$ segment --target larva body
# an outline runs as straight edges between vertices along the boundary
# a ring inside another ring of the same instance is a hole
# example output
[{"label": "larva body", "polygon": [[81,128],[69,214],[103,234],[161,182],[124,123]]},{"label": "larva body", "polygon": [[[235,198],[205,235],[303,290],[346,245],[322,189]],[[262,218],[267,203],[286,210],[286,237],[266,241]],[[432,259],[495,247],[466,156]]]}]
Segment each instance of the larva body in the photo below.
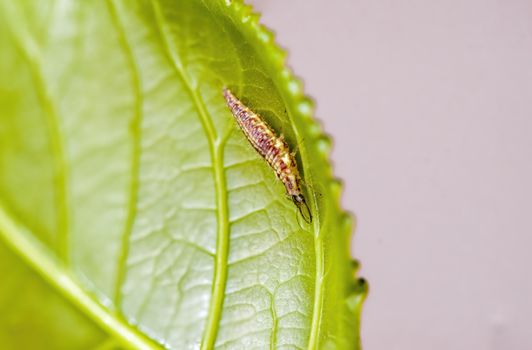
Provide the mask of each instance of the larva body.
[{"label": "larva body", "polygon": [[248,140],[255,149],[266,161],[274,171],[277,177],[284,185],[287,193],[298,208],[303,218],[308,222],[312,222],[312,216],[302,193],[300,183],[300,177],[296,162],[293,153],[291,153],[288,145],[282,136],[278,137],[268,124],[257,114],[252,111],[247,107],[237,98],[232,93],[229,89],[225,88],[223,93],[227,103],[240,128],[243,132]]}]

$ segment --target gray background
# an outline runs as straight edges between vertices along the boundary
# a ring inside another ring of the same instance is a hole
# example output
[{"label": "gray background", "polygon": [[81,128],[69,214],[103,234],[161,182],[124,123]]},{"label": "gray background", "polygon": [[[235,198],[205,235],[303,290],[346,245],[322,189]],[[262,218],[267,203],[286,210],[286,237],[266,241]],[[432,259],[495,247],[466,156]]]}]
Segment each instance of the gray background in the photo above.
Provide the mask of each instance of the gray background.
[{"label": "gray background", "polygon": [[361,274],[370,281],[370,294],[365,305],[362,332],[364,348],[394,350],[439,349],[532,349],[532,223],[532,1],[506,0],[375,1],[371,0],[254,0],[255,9],[263,13],[263,22],[277,33],[278,42],[289,49],[289,63],[304,80],[307,92],[317,100],[317,115],[336,142],[332,157],[337,176],[345,180],[344,207],[356,213],[358,225],[353,243],[353,253],[362,263]]}]

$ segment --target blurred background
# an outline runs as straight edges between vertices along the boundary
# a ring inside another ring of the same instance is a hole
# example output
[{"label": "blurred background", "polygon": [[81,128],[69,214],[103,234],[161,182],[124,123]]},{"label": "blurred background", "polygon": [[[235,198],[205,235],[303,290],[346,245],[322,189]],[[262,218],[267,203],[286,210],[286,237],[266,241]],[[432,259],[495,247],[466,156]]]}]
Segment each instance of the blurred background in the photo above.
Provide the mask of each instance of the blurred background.
[{"label": "blurred background", "polygon": [[289,63],[304,80],[306,91],[317,100],[317,115],[334,139],[333,159],[336,175],[345,180],[344,207],[356,213],[357,226],[351,251],[362,263],[361,274],[370,282],[370,293],[364,308],[362,332],[364,349],[408,350],[417,349],[445,350],[485,349],[524,350],[532,347],[532,0],[371,1],[367,0],[252,0],[255,9],[263,14],[262,21],[277,33],[278,42],[289,50]]}]

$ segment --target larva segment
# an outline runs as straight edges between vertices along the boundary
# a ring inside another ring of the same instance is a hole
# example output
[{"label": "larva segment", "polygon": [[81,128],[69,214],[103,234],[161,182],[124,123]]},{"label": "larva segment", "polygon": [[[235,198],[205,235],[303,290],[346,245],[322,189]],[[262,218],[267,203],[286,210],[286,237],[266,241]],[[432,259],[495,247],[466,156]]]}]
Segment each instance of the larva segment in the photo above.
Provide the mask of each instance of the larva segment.
[{"label": "larva segment", "polygon": [[298,208],[304,220],[310,223],[313,219],[309,208],[301,191],[300,182],[300,176],[295,159],[283,137],[278,137],[269,125],[257,114],[252,111],[247,107],[237,98],[232,93],[229,89],[223,88],[223,94],[227,104],[241,129],[250,143],[260,155],[264,158],[274,171],[277,177],[284,185],[287,193]]}]

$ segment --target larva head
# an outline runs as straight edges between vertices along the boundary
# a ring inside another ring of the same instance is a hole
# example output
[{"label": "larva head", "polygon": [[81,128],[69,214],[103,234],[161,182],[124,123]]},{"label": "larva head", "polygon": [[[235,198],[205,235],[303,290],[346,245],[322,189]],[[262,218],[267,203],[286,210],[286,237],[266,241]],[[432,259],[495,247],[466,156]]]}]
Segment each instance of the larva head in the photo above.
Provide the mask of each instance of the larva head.
[{"label": "larva head", "polygon": [[307,223],[311,223],[312,221],[312,215],[304,197],[300,194],[296,194],[298,195],[292,195],[292,200],[294,203],[298,208],[300,213],[303,218]]}]

